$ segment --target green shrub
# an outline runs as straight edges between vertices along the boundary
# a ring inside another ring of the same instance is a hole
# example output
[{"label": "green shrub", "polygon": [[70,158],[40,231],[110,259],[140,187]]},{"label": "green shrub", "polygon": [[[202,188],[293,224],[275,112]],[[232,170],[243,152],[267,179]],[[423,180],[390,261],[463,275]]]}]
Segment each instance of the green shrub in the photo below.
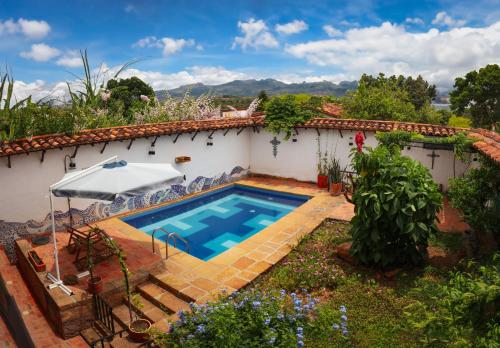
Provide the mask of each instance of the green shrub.
[{"label": "green shrub", "polygon": [[355,205],[355,215],[351,222],[351,231],[353,238],[351,253],[362,263],[386,268],[408,264],[414,265],[421,264],[426,255],[429,236],[436,230],[435,221],[437,212],[441,207],[441,195],[427,168],[418,162],[408,157],[401,155],[399,149],[395,146],[390,149],[384,146],[380,146],[373,150],[369,148],[367,153],[355,153],[353,160],[353,165],[359,176],[356,182],[356,190],[353,196],[353,201]]},{"label": "green shrub", "polygon": [[448,194],[454,207],[460,209],[466,222],[476,231],[490,233],[498,240],[500,236],[499,228],[500,216],[500,165],[487,159],[483,159],[481,166],[470,170],[461,178],[450,179],[450,186]]},{"label": "green shrub", "polygon": [[430,304],[423,303],[419,301],[407,307],[405,313],[409,321],[413,327],[424,334],[423,345],[435,347],[499,347],[500,334],[500,254],[496,254],[491,265],[478,266],[470,264],[471,272],[453,272],[448,283],[439,287],[436,292],[435,300]]},{"label": "green shrub", "polygon": [[293,128],[299,125],[314,117],[323,115],[318,111],[322,103],[322,99],[319,97],[304,95],[285,95],[283,96],[274,97],[265,104],[265,120],[266,128],[273,134],[285,133],[285,139],[287,139],[291,136]]},{"label": "green shrub", "polygon": [[465,117],[461,116],[451,116],[448,121],[448,125],[450,126],[457,127],[465,128],[469,128],[472,126],[472,122],[470,118]]},{"label": "green shrub", "polygon": [[[179,312],[180,320],[172,325],[169,333],[154,333],[155,340],[160,346],[173,347],[295,347],[302,347],[312,327],[315,315],[315,308],[317,301],[308,294],[302,293],[300,297],[294,293],[288,294],[284,290],[280,292],[265,294],[247,291],[242,293],[223,297],[218,301],[200,306],[191,304],[192,313]],[[337,335],[347,335],[347,317],[343,317],[338,322]],[[342,314],[338,314],[338,319]],[[330,326],[334,325],[331,321]]]}]

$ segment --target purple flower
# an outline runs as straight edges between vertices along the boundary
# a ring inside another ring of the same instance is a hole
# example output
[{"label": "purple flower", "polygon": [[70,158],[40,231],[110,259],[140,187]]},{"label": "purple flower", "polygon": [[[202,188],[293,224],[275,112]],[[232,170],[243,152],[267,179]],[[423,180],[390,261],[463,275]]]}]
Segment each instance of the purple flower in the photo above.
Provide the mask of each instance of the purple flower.
[{"label": "purple flower", "polygon": [[301,340],[300,339],[297,343],[298,348],[299,347],[303,347],[304,346],[304,342]]},{"label": "purple flower", "polygon": [[266,318],[264,321],[264,323],[266,326],[270,324],[271,319],[270,318]]},{"label": "purple flower", "polygon": [[347,316],[346,315],[342,315],[341,318],[342,321],[347,321]]},{"label": "purple flower", "polygon": [[261,302],[259,301],[253,301],[252,305],[254,309],[259,308],[261,304]]},{"label": "purple flower", "polygon": [[303,332],[303,328],[301,327],[297,327],[297,330],[296,330],[298,334],[302,334]]},{"label": "purple flower", "polygon": [[345,306],[341,305],[343,306],[340,306],[340,312],[345,313],[346,313],[347,310]]},{"label": "purple flower", "polygon": [[336,323],[332,325],[332,327],[334,330],[338,330],[340,328],[338,324],[337,325]]},{"label": "purple flower", "polygon": [[202,324],[201,324],[197,326],[196,332],[199,333],[204,333],[205,331],[205,326]]},{"label": "purple flower", "polygon": [[342,334],[345,336],[349,335],[348,334],[348,330],[346,328],[342,330]]}]

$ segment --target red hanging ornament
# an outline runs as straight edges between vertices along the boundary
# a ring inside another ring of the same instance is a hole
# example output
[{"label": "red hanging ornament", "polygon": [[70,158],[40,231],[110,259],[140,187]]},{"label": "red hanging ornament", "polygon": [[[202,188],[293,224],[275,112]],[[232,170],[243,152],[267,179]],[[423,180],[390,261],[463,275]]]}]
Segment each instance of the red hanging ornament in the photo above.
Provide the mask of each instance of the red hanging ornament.
[{"label": "red hanging ornament", "polygon": [[362,132],[357,132],[357,134],[355,136],[355,142],[357,145],[358,152],[362,152],[362,147],[364,143],[364,137]]}]

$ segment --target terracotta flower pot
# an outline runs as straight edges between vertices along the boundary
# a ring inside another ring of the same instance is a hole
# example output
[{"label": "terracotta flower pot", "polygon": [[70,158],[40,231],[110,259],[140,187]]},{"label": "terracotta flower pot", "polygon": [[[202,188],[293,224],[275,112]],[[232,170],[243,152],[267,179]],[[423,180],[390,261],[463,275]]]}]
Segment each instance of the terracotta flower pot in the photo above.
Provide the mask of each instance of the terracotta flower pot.
[{"label": "terracotta flower pot", "polygon": [[145,342],[149,340],[150,336],[149,332],[147,331],[151,328],[151,324],[148,320],[144,319],[139,319],[134,321],[129,325],[128,329],[129,333],[129,337],[135,342]]},{"label": "terracotta flower pot", "polygon": [[317,186],[320,188],[327,188],[328,186],[328,176],[326,175],[319,175],[318,173],[317,180]]},{"label": "terracotta flower pot", "polygon": [[342,190],[342,183],[331,183],[330,186],[330,190],[329,190],[331,194],[335,196],[339,196],[341,194]]},{"label": "terracotta flower pot", "polygon": [[88,282],[88,291],[93,294],[96,294],[101,292],[102,290],[102,278],[99,276],[95,276],[91,278],[90,278]]},{"label": "terracotta flower pot", "polygon": [[37,273],[38,272],[42,272],[46,270],[46,266],[45,264],[36,252],[37,251],[32,250],[28,252],[28,257],[30,262],[33,266]]}]

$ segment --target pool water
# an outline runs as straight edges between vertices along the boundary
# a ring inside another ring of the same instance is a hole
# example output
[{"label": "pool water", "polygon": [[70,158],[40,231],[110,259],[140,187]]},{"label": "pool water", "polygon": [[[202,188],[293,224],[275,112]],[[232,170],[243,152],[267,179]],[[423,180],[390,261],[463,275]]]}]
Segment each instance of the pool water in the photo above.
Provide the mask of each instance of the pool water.
[{"label": "pool water", "polygon": [[[206,261],[240,243],[273,223],[307,201],[310,197],[254,188],[235,184],[192,198],[187,199],[173,204],[122,218],[124,222],[150,235],[155,229],[162,228],[169,233],[175,232],[189,241],[189,254]],[[156,239],[163,241],[168,237],[164,231],[158,230],[154,233]],[[177,241],[177,248],[187,251],[183,241]],[[172,244],[171,238],[168,244]]]}]

